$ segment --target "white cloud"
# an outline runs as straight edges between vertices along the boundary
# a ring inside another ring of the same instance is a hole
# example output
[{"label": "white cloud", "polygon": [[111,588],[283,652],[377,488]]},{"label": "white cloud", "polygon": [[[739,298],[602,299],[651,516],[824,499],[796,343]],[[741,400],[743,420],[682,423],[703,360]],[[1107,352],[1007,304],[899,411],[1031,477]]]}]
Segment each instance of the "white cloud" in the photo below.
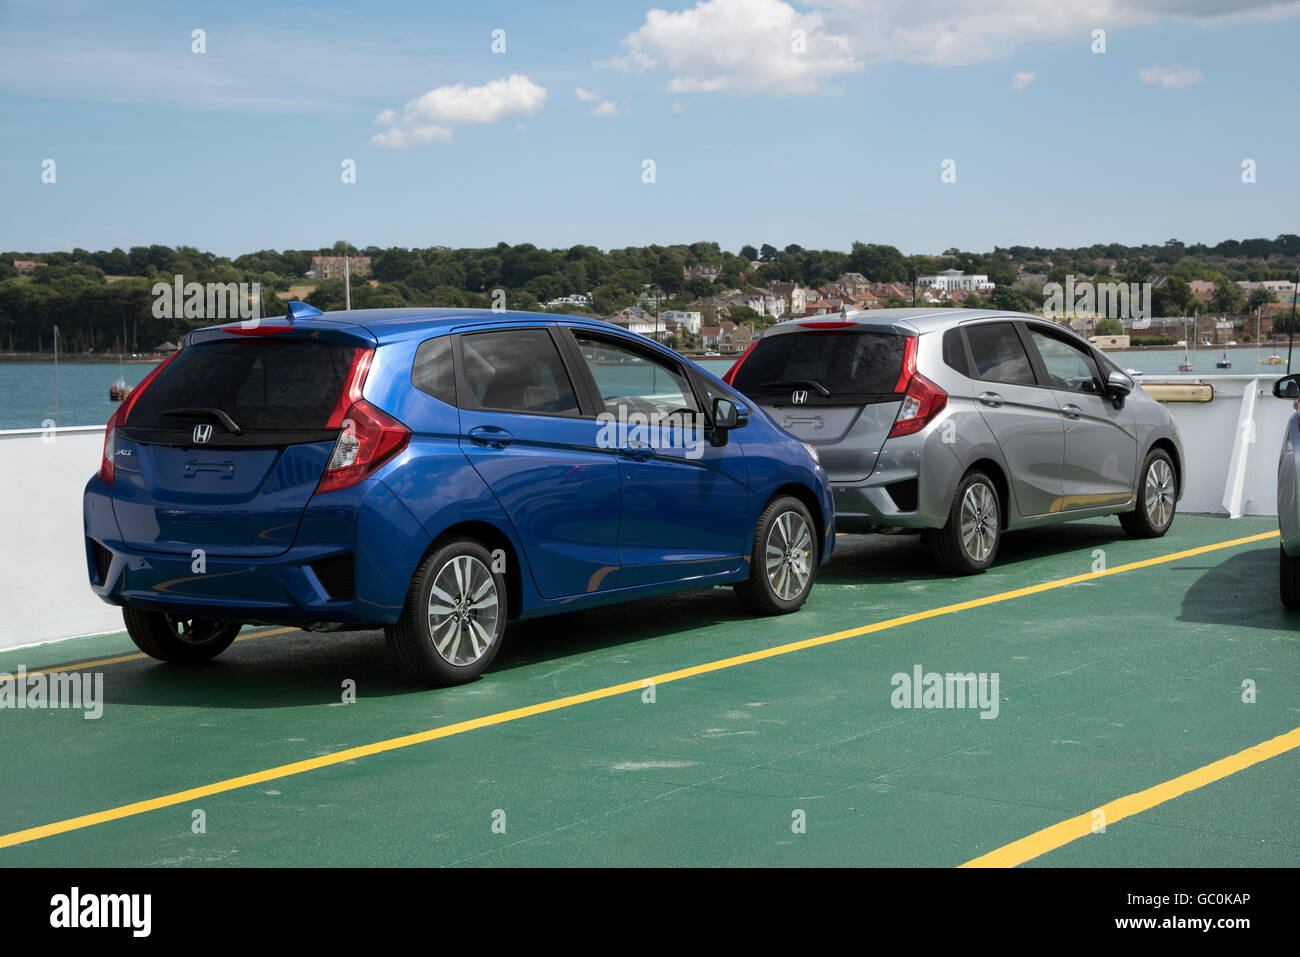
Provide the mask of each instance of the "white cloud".
[{"label": "white cloud", "polygon": [[390,109],[380,113],[374,121],[388,128],[370,138],[373,144],[398,148],[436,141],[444,142],[451,139],[454,126],[476,124],[494,124],[515,116],[529,115],[541,109],[547,99],[547,91],[523,75],[514,74],[507,78],[492,81],[481,86],[468,87],[463,84],[438,87],[405,104],[400,115]]},{"label": "white cloud", "polygon": [[617,115],[621,112],[615,103],[607,100],[603,100],[599,93],[585,89],[581,87],[575,87],[575,94],[580,101],[587,102],[594,102],[598,104],[589,111],[590,115],[601,117],[612,117]]},{"label": "white cloud", "polygon": [[1036,78],[1036,73],[1029,71],[1019,71],[1013,74],[1012,81],[1012,89],[1018,91],[1023,90],[1029,86]]},{"label": "white cloud", "polygon": [[[651,9],[639,29],[623,38],[623,54],[599,63],[630,74],[665,68],[670,73],[669,92],[721,91],[803,95],[822,89],[831,77],[856,72],[869,63],[886,62],[957,65],[1005,58],[1024,44],[1037,41],[1071,42],[1088,51],[1093,29],[1115,30],[1155,22],[1186,22],[1208,25],[1245,20],[1276,20],[1300,15],[1300,0],[945,0],[805,0],[797,7],[784,0],[703,0],[680,12]],[[792,31],[804,30],[806,53],[792,51]]]},{"label": "white cloud", "polygon": [[1178,67],[1150,66],[1139,71],[1138,78],[1144,83],[1160,86],[1166,88],[1180,88],[1193,85],[1202,79],[1202,74],[1196,68]]},{"label": "white cloud", "polygon": [[845,38],[824,30],[822,13],[801,13],[782,0],[704,0],[691,9],[675,13],[657,9],[647,12],[645,24],[622,40],[627,54],[605,63],[628,72],[641,72],[663,66],[673,74],[668,86],[671,92],[725,91],[740,94],[765,92],[800,96],[818,91],[827,78],[862,69],[850,53]]}]

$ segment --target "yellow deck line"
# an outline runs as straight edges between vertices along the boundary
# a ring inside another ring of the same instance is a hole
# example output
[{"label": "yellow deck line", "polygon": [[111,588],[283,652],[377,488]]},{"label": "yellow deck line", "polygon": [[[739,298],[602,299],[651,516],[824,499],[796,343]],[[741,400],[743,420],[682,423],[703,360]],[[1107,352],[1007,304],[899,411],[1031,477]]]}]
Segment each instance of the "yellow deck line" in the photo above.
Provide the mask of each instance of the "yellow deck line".
[{"label": "yellow deck line", "polygon": [[[35,670],[25,670],[26,676],[32,676],[88,669],[139,660],[148,660],[149,656],[142,653],[133,653],[125,655],[66,664]],[[236,642],[282,634],[301,630],[297,628],[287,627],[241,635],[235,638]],[[0,676],[0,682],[14,680],[13,673],[3,672]]]},{"label": "yellow deck line", "polygon": [[998,603],[1071,585],[1192,557],[1279,536],[1277,530],[1197,547],[1094,572],[1089,572],[932,609],[834,633],[714,661],[647,678],[624,683],[364,745],[133,803],[0,836],[0,849],[120,819],[222,793],[370,756],[623,694],[642,691],[648,681],[657,685],[688,678],[949,614]]},{"label": "yellow deck line", "polygon": [[[1284,734],[1142,791],[1112,801],[1098,808],[1104,815],[1099,819],[1108,826],[1271,758],[1300,747],[1300,727]],[[964,868],[987,867],[1014,867],[1092,833],[1096,811],[1090,811],[1041,830],[960,865]]]}]

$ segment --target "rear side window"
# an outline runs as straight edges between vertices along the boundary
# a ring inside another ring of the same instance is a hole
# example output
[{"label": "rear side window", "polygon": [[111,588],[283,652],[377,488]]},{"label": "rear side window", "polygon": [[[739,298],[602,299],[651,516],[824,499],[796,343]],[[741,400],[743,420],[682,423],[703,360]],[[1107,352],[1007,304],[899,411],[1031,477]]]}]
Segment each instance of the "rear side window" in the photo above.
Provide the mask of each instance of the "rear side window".
[{"label": "rear side window", "polygon": [[965,376],[970,377],[970,369],[961,329],[949,329],[944,334],[942,343],[943,351],[943,360],[946,365]]},{"label": "rear side window", "polygon": [[1000,322],[966,326],[966,334],[975,368],[976,377],[985,381],[1009,384],[1036,385],[1032,367],[1019,334],[1011,323]]},{"label": "rear side window", "polygon": [[412,371],[412,383],[420,390],[450,405],[456,405],[456,394],[454,372],[450,337],[444,336],[423,342],[417,351]]},{"label": "rear side window", "polygon": [[212,422],[211,414],[185,414],[180,409],[219,409],[244,430],[316,430],[324,428],[339,398],[355,354],[355,346],[309,340],[250,339],[238,341],[204,343],[185,347],[143,393],[131,409],[128,425],[133,428],[166,429],[186,428],[198,422]]},{"label": "rear side window", "polygon": [[461,340],[465,379],[470,389],[466,407],[495,411],[558,415],[577,415],[578,407],[574,391],[558,351],[548,332],[543,329],[513,329],[464,335]]},{"label": "rear side window", "polygon": [[[893,394],[901,372],[906,340],[904,336],[881,332],[836,330],[799,332],[775,335],[761,339],[737,371],[731,384],[744,395],[790,395],[795,390],[808,391],[807,404],[821,404],[868,399]],[[820,386],[830,394],[824,395],[815,387]]]}]

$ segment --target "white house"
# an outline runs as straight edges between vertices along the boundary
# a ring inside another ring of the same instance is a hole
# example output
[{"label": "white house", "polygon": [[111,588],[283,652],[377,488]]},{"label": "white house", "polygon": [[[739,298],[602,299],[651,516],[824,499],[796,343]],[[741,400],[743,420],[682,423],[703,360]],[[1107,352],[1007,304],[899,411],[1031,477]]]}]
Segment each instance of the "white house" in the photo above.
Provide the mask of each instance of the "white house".
[{"label": "white house", "polygon": [[959,290],[982,292],[993,289],[996,284],[988,280],[988,275],[980,274],[965,275],[961,270],[950,269],[936,275],[926,276],[917,276],[918,287],[936,289],[948,292]]},{"label": "white house", "polygon": [[678,322],[692,334],[699,334],[702,322],[702,313],[695,311],[665,310],[659,314],[665,322]]},{"label": "white house", "polygon": [[633,333],[648,337],[653,337],[656,331],[656,325],[652,317],[629,317],[619,316],[608,320],[613,324],[624,328]]}]

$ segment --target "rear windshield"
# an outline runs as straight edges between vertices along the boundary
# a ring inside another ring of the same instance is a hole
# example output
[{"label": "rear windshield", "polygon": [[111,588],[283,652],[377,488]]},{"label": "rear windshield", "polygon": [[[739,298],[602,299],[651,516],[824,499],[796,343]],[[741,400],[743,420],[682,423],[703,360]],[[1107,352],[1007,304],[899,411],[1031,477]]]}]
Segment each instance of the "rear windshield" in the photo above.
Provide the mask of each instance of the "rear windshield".
[{"label": "rear windshield", "polygon": [[[906,338],[889,333],[835,330],[781,334],[761,339],[740,367],[732,385],[747,396],[788,395],[795,389],[808,391],[808,403],[812,404],[869,398],[893,393],[901,372]],[[815,383],[831,394],[827,397],[808,383]]]},{"label": "rear windshield", "polygon": [[127,425],[133,428],[174,429],[216,420],[210,415],[176,413],[182,409],[220,409],[244,430],[318,430],[325,426],[338,400],[355,353],[353,346],[317,341],[251,339],[247,341],[216,342],[187,346],[150,384],[132,408]]}]

